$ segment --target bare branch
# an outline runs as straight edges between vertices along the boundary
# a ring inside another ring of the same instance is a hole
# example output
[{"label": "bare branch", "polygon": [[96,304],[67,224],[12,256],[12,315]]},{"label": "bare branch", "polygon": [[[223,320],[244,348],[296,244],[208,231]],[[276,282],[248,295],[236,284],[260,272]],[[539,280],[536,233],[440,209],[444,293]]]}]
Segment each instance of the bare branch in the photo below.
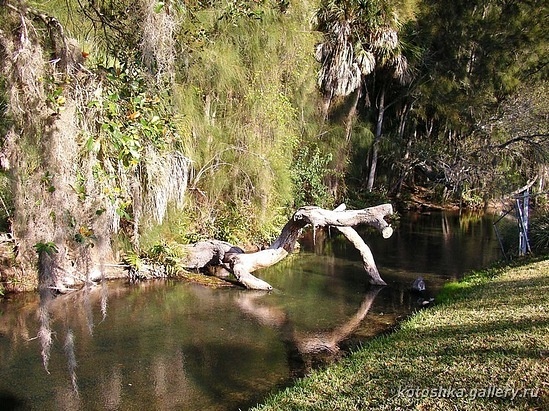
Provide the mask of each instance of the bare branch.
[{"label": "bare branch", "polygon": [[253,253],[246,253],[241,249],[225,242],[214,240],[206,241],[187,246],[185,250],[186,256],[180,262],[181,266],[194,269],[213,267],[221,267],[222,277],[226,277],[228,273],[233,274],[239,283],[250,289],[271,290],[271,285],[255,277],[251,273],[257,270],[271,266],[279,262],[294,250],[296,242],[302,228],[308,225],[315,227],[324,226],[333,226],[343,233],[360,252],[363,260],[364,268],[368,275],[370,284],[381,285],[387,284],[380,277],[371,252],[369,248],[358,234],[352,227],[365,224],[376,228],[386,239],[392,235],[393,230],[383,217],[393,213],[392,204],[386,204],[359,210],[345,210],[344,204],[333,210],[327,210],[313,206],[303,207],[296,211],[282,230],[279,236],[268,249],[263,250]]}]

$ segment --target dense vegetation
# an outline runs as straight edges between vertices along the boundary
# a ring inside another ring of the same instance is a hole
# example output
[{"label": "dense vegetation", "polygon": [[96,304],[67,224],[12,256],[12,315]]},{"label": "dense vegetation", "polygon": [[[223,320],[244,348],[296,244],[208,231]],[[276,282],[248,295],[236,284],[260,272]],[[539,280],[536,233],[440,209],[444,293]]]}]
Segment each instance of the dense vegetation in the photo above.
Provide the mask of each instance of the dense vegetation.
[{"label": "dense vegetation", "polygon": [[362,207],[388,196],[406,202],[417,190],[427,190],[432,200],[476,207],[530,182],[535,193],[546,192],[549,148],[548,135],[546,2],[492,1],[371,0],[365,1],[164,1],[11,1],[0,2],[0,227],[15,237],[14,269],[1,278],[9,289],[33,287],[33,269],[39,261],[53,288],[63,288],[71,277],[76,282],[105,271],[102,264],[148,253],[165,258],[176,252],[176,244],[214,237],[243,245],[256,245],[268,240],[294,208],[308,203],[328,207],[343,200]]}]

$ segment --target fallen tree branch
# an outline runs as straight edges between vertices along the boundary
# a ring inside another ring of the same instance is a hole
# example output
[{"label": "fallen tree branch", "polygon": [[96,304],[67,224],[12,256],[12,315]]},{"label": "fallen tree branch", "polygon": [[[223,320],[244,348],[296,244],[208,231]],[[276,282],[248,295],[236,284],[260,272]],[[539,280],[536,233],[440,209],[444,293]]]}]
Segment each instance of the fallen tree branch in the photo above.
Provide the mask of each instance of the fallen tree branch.
[{"label": "fallen tree branch", "polygon": [[343,204],[334,210],[328,210],[313,206],[308,206],[298,209],[283,228],[279,236],[268,249],[252,253],[246,253],[241,249],[223,241],[211,240],[189,245],[185,250],[185,257],[179,262],[182,267],[193,269],[207,269],[223,279],[232,274],[239,283],[250,289],[271,290],[273,286],[251,274],[254,271],[271,266],[279,262],[294,250],[297,240],[302,229],[309,224],[315,227],[335,227],[360,251],[365,269],[369,277],[369,283],[376,285],[386,285],[380,276],[369,248],[353,227],[359,225],[369,225],[379,230],[384,238],[389,238],[394,231],[384,218],[394,212],[391,204],[384,204],[359,210],[347,210]]}]

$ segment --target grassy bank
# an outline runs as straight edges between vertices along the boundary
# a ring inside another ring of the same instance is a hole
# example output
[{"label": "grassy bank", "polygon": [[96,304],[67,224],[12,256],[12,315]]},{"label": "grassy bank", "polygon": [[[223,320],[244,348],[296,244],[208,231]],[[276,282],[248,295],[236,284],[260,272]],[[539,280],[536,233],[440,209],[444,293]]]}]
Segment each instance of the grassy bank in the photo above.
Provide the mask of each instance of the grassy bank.
[{"label": "grassy bank", "polygon": [[549,410],[549,259],[520,266],[488,270],[473,274],[460,283],[448,284],[440,296],[441,302],[429,309],[422,311],[404,323],[399,330],[388,336],[375,339],[341,362],[297,382],[295,386],[273,396],[263,405],[254,410],[457,410]]}]

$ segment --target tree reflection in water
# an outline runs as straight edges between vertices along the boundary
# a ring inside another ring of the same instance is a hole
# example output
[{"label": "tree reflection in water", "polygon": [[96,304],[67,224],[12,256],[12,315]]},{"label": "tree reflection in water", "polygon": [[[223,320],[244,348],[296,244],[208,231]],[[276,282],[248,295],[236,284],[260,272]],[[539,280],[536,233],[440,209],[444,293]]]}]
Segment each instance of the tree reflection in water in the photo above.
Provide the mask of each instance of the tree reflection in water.
[{"label": "tree reflection in water", "polygon": [[[50,288],[41,290],[38,308],[38,331],[48,338],[40,338],[40,345],[46,370],[52,367],[56,370],[47,377],[54,380],[56,402],[69,409],[76,409],[89,404],[90,384],[100,391],[98,399],[104,409],[114,409],[129,406],[129,393],[141,390],[154,395],[151,399],[159,408],[176,407],[201,398],[215,410],[214,402],[223,398],[227,403],[244,403],[243,392],[253,392],[258,379],[250,370],[257,367],[265,372],[271,365],[258,365],[256,355],[245,352],[254,349],[254,336],[236,334],[241,341],[234,341],[235,331],[228,335],[229,342],[220,337],[217,345],[199,335],[191,335],[183,345],[175,343],[171,352],[160,346],[146,361],[145,372],[128,376],[128,365],[133,361],[131,352],[122,353],[120,349],[132,350],[138,348],[116,340],[120,338],[127,339],[133,331],[123,330],[118,336],[112,336],[113,350],[118,356],[113,364],[102,363],[100,368],[90,370],[90,362],[101,361],[90,357],[102,353],[96,346],[104,344],[105,333],[115,327],[118,319],[106,329],[97,328],[107,317],[107,284],[86,287],[67,295],[54,296]],[[189,294],[185,298],[199,303],[238,307],[232,315],[253,319],[263,329],[271,328],[285,348],[287,367],[286,381],[305,375],[315,368],[338,359],[342,354],[341,343],[350,337],[367,315],[378,293],[384,287],[370,287],[364,296],[360,305],[348,319],[334,328],[315,331],[303,331],[283,306],[274,304],[268,293],[233,289],[220,293],[201,287],[184,287]],[[146,297],[134,301],[137,305],[129,309],[128,316],[143,316],[144,304],[156,305],[153,294],[162,289],[163,285],[155,282],[128,287],[114,286],[115,301],[129,301],[127,293],[144,292]],[[216,355],[231,356],[229,352],[235,343],[240,346],[241,356],[250,358],[250,364],[235,368],[222,381],[215,375],[219,360]],[[59,385],[61,368],[59,363],[61,351],[66,361],[64,384]],[[78,372],[85,373],[86,391],[80,394]],[[53,364],[48,368],[51,349],[57,345],[56,341],[64,341],[52,357]],[[82,370],[77,367],[77,355],[84,355]],[[165,319],[167,328],[176,327],[169,316]],[[143,344],[147,337],[136,336],[135,344]],[[93,343],[95,329],[101,330],[101,336]],[[271,344],[266,340],[259,343],[259,350]],[[100,312],[100,322],[93,318],[95,309]],[[196,317],[191,323],[204,320]],[[173,315],[182,316],[177,310]],[[207,390],[217,393],[214,397]],[[225,354],[221,352],[226,343]]]},{"label": "tree reflection in water", "polygon": [[63,325],[64,336],[63,350],[67,361],[67,365],[72,391],[62,396],[75,397],[70,400],[78,402],[79,392],[77,372],[77,361],[75,349],[75,335],[73,330],[71,317],[76,313],[83,313],[84,321],[79,323],[85,324],[89,336],[93,336],[94,327],[93,300],[99,296],[102,316],[103,321],[107,314],[108,287],[105,279],[103,279],[100,286],[90,283],[79,290],[67,295],[58,296],[54,287],[53,287],[55,272],[45,271],[50,275],[42,276],[39,288],[39,306],[38,310],[39,330],[37,336],[40,342],[42,361],[47,374],[51,373],[48,368],[54,333],[52,329],[52,322],[56,320],[61,321]]},{"label": "tree reflection in water", "polygon": [[304,376],[318,366],[332,362],[341,356],[340,344],[346,339],[357,329],[368,313],[377,295],[383,287],[373,285],[366,293],[360,306],[354,315],[341,325],[329,330],[321,330],[313,332],[305,332],[297,330],[292,321],[282,307],[261,305],[261,297],[266,293],[258,292],[249,292],[238,294],[237,303],[241,310],[254,317],[262,324],[279,330],[282,340],[286,346],[290,368],[291,376],[295,378]]}]

